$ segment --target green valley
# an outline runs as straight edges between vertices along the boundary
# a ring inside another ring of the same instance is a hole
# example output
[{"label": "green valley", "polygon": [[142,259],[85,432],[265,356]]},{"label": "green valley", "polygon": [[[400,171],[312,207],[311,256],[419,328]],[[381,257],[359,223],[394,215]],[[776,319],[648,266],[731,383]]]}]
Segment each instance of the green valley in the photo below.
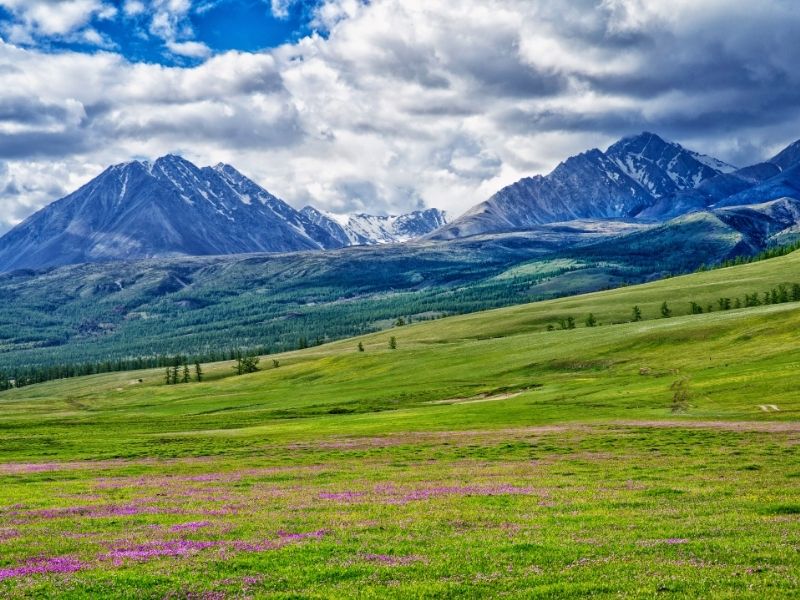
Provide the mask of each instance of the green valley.
[{"label": "green valley", "polygon": [[[741,299],[800,281],[800,252],[783,257],[635,286],[419,323],[261,359],[259,372],[237,377],[230,361],[203,365],[204,382],[165,386],[161,369],[53,381],[5,392],[0,397],[0,592],[3,596],[116,597],[476,597],[485,595],[539,597],[793,597],[800,588],[799,396],[800,304],[789,301],[720,311],[719,299]],[[631,323],[632,306],[639,306],[643,320]],[[575,329],[558,329],[568,316],[576,322]],[[691,315],[691,301],[705,310]],[[590,312],[598,325],[583,325]],[[666,301],[672,316],[661,316]]]}]

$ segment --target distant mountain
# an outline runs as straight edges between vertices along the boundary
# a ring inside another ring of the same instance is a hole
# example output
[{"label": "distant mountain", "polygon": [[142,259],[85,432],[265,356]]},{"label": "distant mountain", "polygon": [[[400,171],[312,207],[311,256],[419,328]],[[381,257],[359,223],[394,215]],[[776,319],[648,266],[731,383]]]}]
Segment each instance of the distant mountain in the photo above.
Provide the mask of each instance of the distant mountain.
[{"label": "distant mountain", "polygon": [[614,262],[620,261],[656,271],[656,265],[669,263],[672,269],[679,271],[692,270],[700,264],[713,265],[725,259],[754,254],[776,244],[794,242],[800,235],[798,228],[800,221],[800,200],[792,198],[778,198],[764,203],[705,210],[692,212],[626,235],[601,240],[597,243],[576,249],[573,254],[578,258]]},{"label": "distant mountain", "polygon": [[[72,194],[44,208],[0,238],[0,272],[26,268],[38,269],[67,264],[160,257],[316,250],[406,242],[420,238],[440,241],[521,231],[558,233],[541,227],[572,222],[620,221],[656,225],[693,213],[713,212],[713,220],[724,220],[729,213],[717,213],[719,209],[758,205],[781,199],[800,200],[800,140],[766,161],[740,169],[647,132],[615,142],[605,152],[593,149],[565,160],[547,175],[525,178],[504,188],[451,223],[445,213],[434,208],[393,216],[327,214],[309,205],[299,212],[227,164],[200,168],[179,156],[167,155],[152,163],[135,161],[114,166]],[[763,241],[750,244],[749,248],[761,247]]]},{"label": "distant mountain", "polygon": [[794,143],[767,161],[739,169],[719,160],[684,148],[676,143],[666,141],[654,134],[646,132],[636,136],[622,139],[603,152],[595,149],[570,158],[560,164],[548,175],[523,179],[507,187],[430,236],[434,239],[452,239],[484,233],[523,230],[541,224],[580,219],[635,219],[650,222],[663,222],[689,213],[724,207],[760,204],[783,198],[800,199],[800,141]]},{"label": "distant mountain", "polygon": [[37,269],[67,264],[143,258],[332,249],[351,245],[402,241],[428,233],[444,223],[444,215],[434,209],[393,217],[374,217],[359,215],[352,218],[344,230],[335,222],[311,208],[299,212],[227,164],[200,168],[179,156],[167,155],[152,163],[135,161],[113,166],[75,192],[45,207],[0,238],[0,271],[27,268]]},{"label": "distant mountain", "polygon": [[357,214],[341,217],[320,211],[308,205],[300,212],[313,223],[324,229],[345,246],[356,245],[369,245],[405,242],[427,235],[443,226],[447,223],[447,216],[445,212],[434,208],[401,215],[380,216],[365,214]]},{"label": "distant mountain", "polygon": [[[623,139],[609,147],[605,153],[595,149],[570,158],[560,164],[548,175],[523,179],[501,190],[484,203],[478,205],[435,234],[435,239],[447,239],[483,233],[522,229],[534,225],[579,219],[618,218],[635,218],[663,198],[694,188],[704,181],[721,174],[733,172],[735,168],[721,161],[686,149],[678,144],[666,141],[654,134],[646,132],[636,136]],[[659,215],[649,216],[656,220]]]},{"label": "distant mountain", "polygon": [[110,167],[96,178],[72,194],[45,207],[0,238],[0,271],[22,268],[39,268],[64,264],[165,256],[225,254],[264,251],[290,251],[340,247],[338,241],[308,220],[300,213],[262,188],[228,165],[199,168],[179,156],[167,155],[152,163],[135,161]]}]

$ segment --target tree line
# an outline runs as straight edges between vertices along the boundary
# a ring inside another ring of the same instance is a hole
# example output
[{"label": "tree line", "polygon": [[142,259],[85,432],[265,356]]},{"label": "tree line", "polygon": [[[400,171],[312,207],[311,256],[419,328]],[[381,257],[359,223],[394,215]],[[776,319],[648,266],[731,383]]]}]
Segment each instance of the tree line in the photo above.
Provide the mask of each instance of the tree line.
[{"label": "tree line", "polygon": [[[800,301],[800,284],[794,284],[781,284],[763,292],[746,293],[743,297],[720,297],[714,302],[703,304],[690,300],[688,314],[699,314],[743,308]],[[576,320],[574,316],[567,316],[558,318],[557,325],[547,324],[547,331],[576,329]],[[631,310],[630,322],[638,322],[644,320],[644,315],[640,305],[634,305]],[[666,299],[659,307],[659,317],[664,318],[669,318],[673,316],[673,311]],[[596,327],[599,323],[594,314],[590,312],[583,323],[588,327]]]}]

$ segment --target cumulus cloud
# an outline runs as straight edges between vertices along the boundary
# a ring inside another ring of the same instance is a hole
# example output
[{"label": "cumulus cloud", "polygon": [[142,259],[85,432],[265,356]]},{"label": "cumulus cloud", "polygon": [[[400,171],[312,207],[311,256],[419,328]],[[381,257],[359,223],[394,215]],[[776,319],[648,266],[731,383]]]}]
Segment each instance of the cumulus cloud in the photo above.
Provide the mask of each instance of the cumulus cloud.
[{"label": "cumulus cloud", "polygon": [[193,41],[178,42],[170,40],[166,44],[167,48],[174,54],[187,57],[196,58],[204,58],[210,56],[212,52],[210,48],[205,44],[201,42]]},{"label": "cumulus cloud", "polygon": [[117,9],[112,4],[99,0],[0,0],[0,7],[5,9],[15,17],[14,23],[2,27],[7,39],[14,43],[31,43],[35,37],[45,36],[66,37],[83,28],[94,18],[109,19],[116,17]]},{"label": "cumulus cloud", "polygon": [[[317,6],[313,21],[321,33],[262,53],[230,52],[214,56],[192,35],[186,16],[200,5],[184,0],[152,0],[148,3],[127,0],[121,12],[145,23],[174,53],[205,59],[193,68],[131,63],[115,53],[47,53],[0,43],[0,201],[9,222],[71,190],[111,163],[175,151],[200,164],[228,161],[298,207],[310,202],[333,211],[399,212],[428,204],[459,213],[520,177],[548,171],[567,155],[646,129],[739,165],[759,160],[800,136],[800,45],[795,42],[800,12],[787,0],[726,1],[585,0],[557,4],[543,0],[464,0],[457,5],[426,0],[326,0]],[[46,26],[68,32],[87,27],[85,16],[28,28],[32,36]],[[276,0],[267,7],[280,17],[290,2]],[[87,0],[83,10],[100,10],[104,2]]]},{"label": "cumulus cloud", "polygon": [[146,10],[145,4],[140,0],[127,0],[124,2],[123,9],[125,15],[130,17],[139,15],[143,14]]},{"label": "cumulus cloud", "polygon": [[271,11],[273,15],[277,18],[287,18],[289,14],[289,9],[297,0],[270,0]]}]

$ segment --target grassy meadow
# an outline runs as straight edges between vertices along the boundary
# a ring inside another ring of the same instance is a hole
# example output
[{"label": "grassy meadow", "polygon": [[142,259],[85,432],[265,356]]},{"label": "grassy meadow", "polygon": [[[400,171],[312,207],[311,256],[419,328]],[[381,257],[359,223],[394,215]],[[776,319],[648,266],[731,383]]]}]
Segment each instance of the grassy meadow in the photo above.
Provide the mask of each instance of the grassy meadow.
[{"label": "grassy meadow", "polygon": [[[45,383],[0,394],[0,597],[287,598],[653,597],[790,598],[800,594],[800,305],[793,302],[719,311],[717,302],[800,282],[800,252],[780,258],[614,290],[428,322],[262,359],[258,373],[236,377],[230,362],[204,365],[204,382],[165,386],[161,370],[109,374]],[[559,320],[573,317],[576,329],[558,330]],[[640,306],[644,321],[630,323],[633,305]],[[690,301],[704,307],[704,314],[688,314]],[[666,300],[673,316],[663,319],[660,310]],[[599,326],[583,325],[591,312]]]}]

